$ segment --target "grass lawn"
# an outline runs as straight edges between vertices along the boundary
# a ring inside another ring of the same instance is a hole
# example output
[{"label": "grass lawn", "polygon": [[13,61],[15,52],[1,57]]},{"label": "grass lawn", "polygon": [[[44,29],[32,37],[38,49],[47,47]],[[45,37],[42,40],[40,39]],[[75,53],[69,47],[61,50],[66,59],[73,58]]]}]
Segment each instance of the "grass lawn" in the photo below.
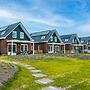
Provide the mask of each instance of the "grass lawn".
[{"label": "grass lawn", "polygon": [[[14,61],[23,63],[32,65],[33,66],[42,71],[42,73],[47,74],[47,78],[53,79],[54,81],[54,82],[46,86],[50,86],[51,85],[64,88],[64,87],[68,89],[69,90],[90,90],[90,61],[88,60],[84,60],[68,58],[60,57],[55,58],[54,56],[51,57],[56,59],[54,60],[24,60],[26,61],[22,60],[23,61],[17,60],[19,61],[15,60]],[[43,87],[47,85],[40,85],[35,83],[35,79],[28,70],[23,67],[19,66],[20,70],[18,73],[16,73],[13,79],[5,84],[3,88],[2,86],[0,90],[38,90]],[[9,57],[1,57],[1,59],[4,59],[9,60]],[[43,58],[50,58],[48,57],[52,58],[49,56],[43,56]],[[16,57],[16,56],[12,56],[14,57],[12,58]],[[19,57],[21,56],[17,56],[18,57]]]}]

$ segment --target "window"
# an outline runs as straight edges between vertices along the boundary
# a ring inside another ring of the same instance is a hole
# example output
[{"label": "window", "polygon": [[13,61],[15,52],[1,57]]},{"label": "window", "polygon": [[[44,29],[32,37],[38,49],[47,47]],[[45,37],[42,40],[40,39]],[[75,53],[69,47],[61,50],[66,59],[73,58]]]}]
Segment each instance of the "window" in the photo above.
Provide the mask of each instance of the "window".
[{"label": "window", "polygon": [[24,33],[22,32],[20,32],[20,38],[23,39],[24,39]]},{"label": "window", "polygon": [[28,51],[28,44],[21,44],[21,51]]},{"label": "window", "polygon": [[57,37],[55,37],[55,42],[57,42]]},{"label": "window", "polygon": [[41,39],[45,39],[45,36],[42,36]]},{"label": "window", "polygon": [[69,41],[67,40],[69,39],[65,39],[65,42]]},{"label": "window", "polygon": [[13,31],[12,36],[13,38],[17,38],[17,32],[15,31]]},{"label": "window", "polygon": [[53,36],[51,36],[51,41],[53,41]]},{"label": "window", "polygon": [[[8,46],[8,52],[11,52],[12,50],[12,45],[10,43]],[[16,52],[16,45],[13,45],[13,52]]]},{"label": "window", "polygon": [[84,43],[83,39],[81,42],[82,43]]},{"label": "window", "polygon": [[89,46],[90,44],[90,39],[88,42]]}]

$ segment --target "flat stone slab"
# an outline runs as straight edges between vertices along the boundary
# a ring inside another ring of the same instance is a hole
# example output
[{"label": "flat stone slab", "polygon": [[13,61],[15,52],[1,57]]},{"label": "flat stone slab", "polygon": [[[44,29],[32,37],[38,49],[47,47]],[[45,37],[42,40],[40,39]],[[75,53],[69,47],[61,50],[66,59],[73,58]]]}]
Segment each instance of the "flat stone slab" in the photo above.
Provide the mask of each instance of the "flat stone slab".
[{"label": "flat stone slab", "polygon": [[33,67],[29,67],[26,69],[32,70],[36,68]]},{"label": "flat stone slab", "polygon": [[41,70],[38,70],[34,69],[36,70],[31,70],[31,72],[36,73],[41,72]]},{"label": "flat stone slab", "polygon": [[39,84],[47,84],[52,82],[55,81],[47,78],[43,78],[43,79],[36,80],[35,82]]},{"label": "flat stone slab", "polygon": [[47,76],[47,75],[40,73],[38,74],[32,74],[33,76],[37,78]]},{"label": "flat stone slab", "polygon": [[22,66],[28,67],[32,66],[30,65],[24,65]]},{"label": "flat stone slab", "polygon": [[51,86],[43,88],[40,90],[64,90],[62,89],[54,86]]}]

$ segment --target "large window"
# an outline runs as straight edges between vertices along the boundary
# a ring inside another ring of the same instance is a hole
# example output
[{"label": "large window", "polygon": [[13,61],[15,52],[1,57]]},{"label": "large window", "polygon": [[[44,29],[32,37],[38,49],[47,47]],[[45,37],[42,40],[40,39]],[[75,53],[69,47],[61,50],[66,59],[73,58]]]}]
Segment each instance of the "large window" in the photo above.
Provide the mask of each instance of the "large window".
[{"label": "large window", "polygon": [[[12,50],[12,45],[10,43],[8,46],[8,52],[11,52]],[[15,54],[16,50],[16,44],[14,44],[13,47],[13,51]]]},{"label": "large window", "polygon": [[24,32],[20,32],[20,38],[23,39],[24,39]]},{"label": "large window", "polygon": [[28,44],[21,44],[21,51],[28,51]]},{"label": "large window", "polygon": [[18,32],[14,31],[12,33],[12,38],[17,38],[17,33]]}]

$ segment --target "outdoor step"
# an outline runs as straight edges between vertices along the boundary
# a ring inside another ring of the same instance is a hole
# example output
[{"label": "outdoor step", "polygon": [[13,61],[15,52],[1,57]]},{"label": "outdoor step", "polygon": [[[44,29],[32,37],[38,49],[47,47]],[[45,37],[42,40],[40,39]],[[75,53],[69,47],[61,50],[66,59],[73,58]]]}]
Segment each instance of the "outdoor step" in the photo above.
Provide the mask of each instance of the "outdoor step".
[{"label": "outdoor step", "polygon": [[34,69],[36,70],[31,70],[32,73],[38,73],[42,71],[40,70],[38,70]]},{"label": "outdoor step", "polygon": [[32,74],[33,76],[37,78],[47,76],[47,75],[40,73],[38,74]]},{"label": "outdoor step", "polygon": [[45,87],[40,90],[64,90],[61,88],[59,88],[55,86],[48,86],[50,87]]},{"label": "outdoor step", "polygon": [[26,69],[32,70],[36,68],[33,67],[29,67]]},{"label": "outdoor step", "polygon": [[47,84],[52,82],[55,81],[47,78],[43,78],[43,79],[36,80],[35,82],[39,84]]}]

